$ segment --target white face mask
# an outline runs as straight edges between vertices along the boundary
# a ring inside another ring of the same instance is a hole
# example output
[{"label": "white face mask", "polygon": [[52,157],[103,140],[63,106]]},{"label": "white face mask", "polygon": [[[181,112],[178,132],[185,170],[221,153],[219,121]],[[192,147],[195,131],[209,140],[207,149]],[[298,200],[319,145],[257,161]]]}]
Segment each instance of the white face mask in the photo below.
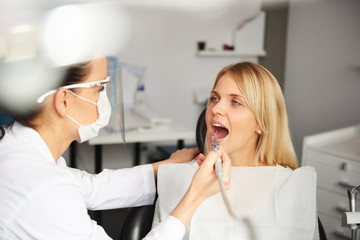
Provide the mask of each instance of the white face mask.
[{"label": "white face mask", "polygon": [[67,116],[68,118],[80,126],[78,129],[78,133],[80,138],[81,143],[97,136],[100,129],[104,127],[108,124],[110,118],[111,112],[111,107],[110,103],[106,94],[106,86],[104,86],[104,88],[99,94],[98,102],[96,103],[83,97],[76,94],[70,90],[71,93],[75,96],[81,99],[97,106],[99,116],[97,120],[91,124],[83,125],[78,122],[74,119],[68,115]]}]

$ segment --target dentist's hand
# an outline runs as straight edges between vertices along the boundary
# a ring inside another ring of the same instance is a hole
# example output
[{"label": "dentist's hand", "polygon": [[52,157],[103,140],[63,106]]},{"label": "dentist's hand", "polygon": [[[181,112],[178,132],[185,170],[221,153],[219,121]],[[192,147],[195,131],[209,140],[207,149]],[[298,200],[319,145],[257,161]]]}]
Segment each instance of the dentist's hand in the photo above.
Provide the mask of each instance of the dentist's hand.
[{"label": "dentist's hand", "polygon": [[205,159],[202,163],[200,167],[194,175],[192,182],[188,190],[176,208],[172,211],[171,215],[175,217],[181,221],[186,228],[194,213],[198,207],[204,200],[217,193],[220,192],[220,186],[217,180],[215,170],[215,163],[218,158],[221,157],[223,161],[222,165],[223,169],[223,178],[226,189],[229,189],[231,185],[230,178],[230,173],[231,161],[229,157],[225,151],[220,147],[218,151],[216,152],[213,151],[208,154]]},{"label": "dentist's hand", "polygon": [[231,185],[230,176],[231,161],[228,155],[221,146],[217,152],[213,151],[209,152],[205,159],[198,170],[195,174],[192,181],[189,191],[194,191],[192,192],[198,193],[198,197],[204,200],[213,195],[220,192],[220,186],[217,179],[215,171],[215,164],[217,160],[220,156],[222,160],[223,174],[223,179],[226,189],[229,189]]},{"label": "dentist's hand", "polygon": [[201,153],[195,157],[195,159],[197,162],[200,167],[201,165],[205,159],[205,156]]}]

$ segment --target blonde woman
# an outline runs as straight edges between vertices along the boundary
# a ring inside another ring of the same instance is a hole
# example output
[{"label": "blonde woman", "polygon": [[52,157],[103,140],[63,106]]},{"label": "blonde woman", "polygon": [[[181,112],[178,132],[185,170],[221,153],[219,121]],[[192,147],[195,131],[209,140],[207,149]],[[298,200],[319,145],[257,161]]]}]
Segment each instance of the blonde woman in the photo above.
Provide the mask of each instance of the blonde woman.
[{"label": "blonde woman", "polygon": [[[285,104],[281,89],[274,76],[262,66],[249,62],[243,62],[225,67],[219,72],[210,95],[205,117],[207,129],[205,141],[205,155],[209,153],[210,145],[214,140],[214,134],[217,141],[228,154],[231,160],[231,189],[227,191],[234,212],[241,219],[245,219],[250,222],[257,239],[318,239],[316,207],[316,173],[312,167],[303,167],[299,168],[290,135]],[[202,203],[193,216],[184,239],[249,239],[249,227],[243,222],[232,219],[228,213],[220,194],[217,194]],[[158,177],[158,198],[154,221],[154,226],[161,220],[165,218],[185,192],[186,188],[190,185],[192,177],[198,167],[196,163],[190,164],[163,165],[159,168]]]}]

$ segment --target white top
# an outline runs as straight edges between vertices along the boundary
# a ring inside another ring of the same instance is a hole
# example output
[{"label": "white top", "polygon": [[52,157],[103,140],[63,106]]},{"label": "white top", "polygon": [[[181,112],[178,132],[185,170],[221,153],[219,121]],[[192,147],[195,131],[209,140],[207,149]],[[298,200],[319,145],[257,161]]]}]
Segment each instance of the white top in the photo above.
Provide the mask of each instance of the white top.
[{"label": "white top", "polygon": [[[15,123],[12,128],[8,129],[4,137],[0,142],[0,239],[110,239],[102,227],[92,220],[87,213],[87,209],[97,210],[145,205],[153,204],[155,194],[155,187],[153,170],[151,165],[140,166],[128,169],[114,170],[104,170],[100,174],[94,175],[75,169],[67,168],[64,158],[60,157],[56,163],[49,149],[39,134],[34,130]],[[145,239],[181,239],[185,230],[183,224],[175,218],[170,216],[158,228],[151,231]]]},{"label": "white top", "polygon": [[[251,240],[251,229],[253,229],[257,240],[283,240],[294,239],[309,240],[318,239],[316,204],[316,173],[313,167],[302,167],[294,170],[280,166],[268,167],[231,167],[231,188],[227,192],[230,203],[235,214],[242,220],[236,221],[230,217],[220,194],[216,194],[203,202],[195,212],[187,229],[184,239],[198,240],[203,239]],[[197,164],[167,164],[160,166],[158,172],[158,198],[155,213],[153,227],[158,222],[166,218],[182,197],[191,183],[192,176],[198,168]],[[247,224],[249,221],[251,227]]]}]

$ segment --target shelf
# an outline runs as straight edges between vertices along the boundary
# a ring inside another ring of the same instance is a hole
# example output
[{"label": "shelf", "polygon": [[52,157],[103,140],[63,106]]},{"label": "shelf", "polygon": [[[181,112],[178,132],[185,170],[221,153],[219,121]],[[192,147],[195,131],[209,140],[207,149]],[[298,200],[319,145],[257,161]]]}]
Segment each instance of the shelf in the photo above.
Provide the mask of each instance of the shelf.
[{"label": "shelf", "polygon": [[229,51],[209,51],[203,50],[205,51],[197,51],[196,55],[200,57],[255,57],[266,56],[266,51],[262,50],[249,50],[233,51],[227,50]]}]

